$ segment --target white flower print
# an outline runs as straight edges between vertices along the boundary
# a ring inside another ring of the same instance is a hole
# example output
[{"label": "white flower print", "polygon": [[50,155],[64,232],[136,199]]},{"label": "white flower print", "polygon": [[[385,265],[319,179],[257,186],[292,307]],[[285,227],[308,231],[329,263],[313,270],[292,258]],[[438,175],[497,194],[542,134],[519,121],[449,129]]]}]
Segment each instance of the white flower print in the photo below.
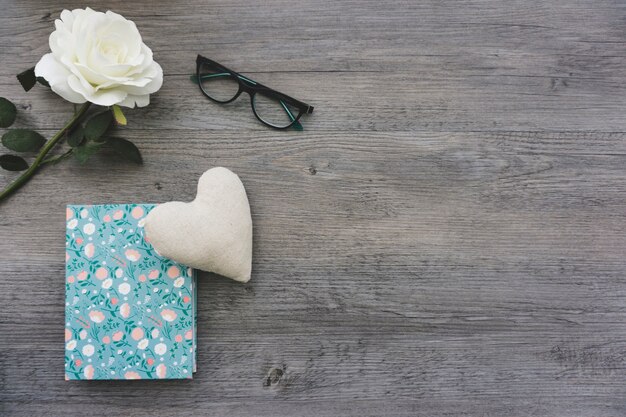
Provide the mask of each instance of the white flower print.
[{"label": "white flower print", "polygon": [[137,345],[138,349],[144,350],[145,349],[146,349],[149,343],[148,339],[144,338],[145,339],[140,340]]},{"label": "white flower print", "polygon": [[163,355],[166,353],[167,349],[167,348],[166,344],[162,343],[158,343],[154,348],[154,352],[159,355]]},{"label": "white flower print", "polygon": [[95,350],[94,346],[92,344],[88,344],[84,346],[83,345],[82,352],[83,354],[88,357],[92,356],[94,354]]},{"label": "white flower print", "polygon": [[118,290],[120,294],[126,295],[130,292],[131,288],[129,284],[125,282],[126,283],[123,283],[118,286]]},{"label": "white flower print", "polygon": [[95,231],[95,225],[92,223],[88,223],[83,226],[83,232],[88,235],[92,235]]}]

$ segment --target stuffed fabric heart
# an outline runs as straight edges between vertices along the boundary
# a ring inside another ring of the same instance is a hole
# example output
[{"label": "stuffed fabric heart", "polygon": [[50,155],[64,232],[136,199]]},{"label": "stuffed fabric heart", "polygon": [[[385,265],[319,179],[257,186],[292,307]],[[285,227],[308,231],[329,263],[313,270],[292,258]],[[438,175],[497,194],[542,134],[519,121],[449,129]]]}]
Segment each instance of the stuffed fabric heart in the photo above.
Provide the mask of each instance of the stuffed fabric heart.
[{"label": "stuffed fabric heart", "polygon": [[252,223],[249,204],[244,187],[238,176],[226,168],[218,167],[207,171],[200,177],[195,200],[189,203],[179,202],[170,202],[159,205],[152,210],[146,218],[145,227],[146,237],[160,255],[197,269],[216,273],[241,282],[247,282],[251,275],[252,245]]}]

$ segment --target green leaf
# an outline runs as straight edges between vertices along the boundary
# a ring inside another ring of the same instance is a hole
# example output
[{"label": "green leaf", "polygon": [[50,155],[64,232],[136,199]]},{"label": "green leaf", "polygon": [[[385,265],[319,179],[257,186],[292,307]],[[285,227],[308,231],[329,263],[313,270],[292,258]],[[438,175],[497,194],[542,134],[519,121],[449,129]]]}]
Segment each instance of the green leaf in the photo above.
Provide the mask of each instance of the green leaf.
[{"label": "green leaf", "polygon": [[0,97],[0,127],[7,128],[11,126],[14,122],[17,114],[17,110],[14,104],[10,101],[5,98]]},{"label": "green leaf", "polygon": [[42,77],[36,77],[36,81],[42,85],[47,87],[50,88],[50,85],[46,79]]},{"label": "green leaf", "polygon": [[138,164],[142,164],[142,157],[138,148],[131,142],[125,139],[117,137],[111,137],[106,142],[116,153],[125,159],[131,162]]},{"label": "green leaf", "polygon": [[126,126],[127,124],[127,120],[121,109],[118,105],[113,105],[112,108],[113,115],[115,120],[118,125],[121,125]]},{"label": "green leaf", "polygon": [[73,153],[76,159],[82,164],[86,163],[89,158],[94,154],[100,150],[104,144],[100,142],[86,142],[79,146],[74,149]]},{"label": "green leaf", "polygon": [[113,120],[113,116],[111,112],[107,110],[96,115],[92,117],[87,121],[85,125],[84,132],[86,139],[90,141],[98,141],[106,132],[110,126]]},{"label": "green leaf", "polygon": [[2,137],[2,144],[9,149],[18,152],[33,152],[38,150],[45,144],[46,140],[41,134],[29,129],[13,129],[6,132]]},{"label": "green leaf", "polygon": [[33,67],[28,69],[17,75],[18,80],[26,92],[33,88],[37,81],[37,77],[35,75],[35,70],[34,72],[35,67]]},{"label": "green leaf", "polygon": [[67,144],[73,148],[78,147],[83,141],[85,136],[83,127],[80,125],[78,125],[69,133],[67,137]]},{"label": "green leaf", "polygon": [[0,157],[0,167],[6,170],[13,171],[22,171],[28,169],[28,163],[22,158],[18,156],[6,154],[1,156]]}]

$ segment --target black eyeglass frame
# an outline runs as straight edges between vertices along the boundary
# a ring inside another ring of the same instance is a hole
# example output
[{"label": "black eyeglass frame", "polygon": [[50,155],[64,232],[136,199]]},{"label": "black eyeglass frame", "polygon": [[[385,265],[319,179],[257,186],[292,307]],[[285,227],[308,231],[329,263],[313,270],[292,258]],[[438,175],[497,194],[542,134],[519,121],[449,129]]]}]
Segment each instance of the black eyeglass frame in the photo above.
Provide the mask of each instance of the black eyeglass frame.
[{"label": "black eyeglass frame", "polygon": [[[299,123],[299,119],[305,114],[312,114],[314,107],[278,91],[268,87],[230,69],[208,58],[198,55],[196,61],[196,79],[202,94],[212,101],[221,104],[227,104],[234,101],[244,92],[249,94],[253,113],[259,121],[269,127],[276,129],[287,129]],[[220,71],[228,73],[238,82],[239,87],[237,93],[231,98],[225,101],[218,100],[210,96],[203,88],[201,78],[200,71],[203,64],[206,64]],[[262,119],[256,111],[254,101],[254,97],[256,93],[261,93],[269,97],[272,97],[280,101],[290,118],[293,119],[289,125],[283,126],[274,125]],[[298,115],[294,117],[284,103],[296,108],[299,110]]]}]

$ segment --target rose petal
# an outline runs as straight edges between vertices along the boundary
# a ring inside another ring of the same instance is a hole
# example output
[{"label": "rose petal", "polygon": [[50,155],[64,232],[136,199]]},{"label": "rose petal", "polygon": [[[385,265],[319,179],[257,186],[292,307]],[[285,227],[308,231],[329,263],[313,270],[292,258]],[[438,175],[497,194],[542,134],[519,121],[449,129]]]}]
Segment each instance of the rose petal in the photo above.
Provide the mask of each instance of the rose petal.
[{"label": "rose petal", "polygon": [[42,77],[49,83],[52,90],[66,100],[73,103],[84,103],[86,99],[71,88],[68,83],[68,76],[71,75],[67,68],[57,61],[53,54],[49,53],[44,55],[40,60],[35,67],[35,75]]},{"label": "rose petal", "polygon": [[149,94],[143,95],[129,95],[125,99],[117,104],[120,106],[132,108],[137,107],[143,107],[147,106],[150,102],[150,98]]}]

